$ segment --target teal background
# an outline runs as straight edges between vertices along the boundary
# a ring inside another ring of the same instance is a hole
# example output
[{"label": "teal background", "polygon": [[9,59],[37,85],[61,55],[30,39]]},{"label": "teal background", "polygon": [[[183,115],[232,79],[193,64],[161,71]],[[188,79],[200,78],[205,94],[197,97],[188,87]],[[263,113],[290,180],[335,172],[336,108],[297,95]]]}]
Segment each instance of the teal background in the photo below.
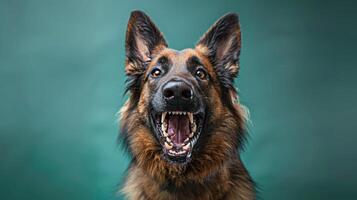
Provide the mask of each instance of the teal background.
[{"label": "teal background", "polygon": [[267,200],[280,199],[286,200],[317,199],[357,199],[357,164],[356,160],[357,68],[356,64],[357,4],[352,1],[257,1],[253,0],[247,1],[134,1],[94,0],[80,1],[0,0],[0,199],[9,200],[35,199],[102,200],[123,198],[115,194],[125,174],[129,159],[116,143],[118,131],[116,113],[123,104],[124,74],[124,41],[126,25],[131,9],[146,10],[163,32],[170,46],[176,49],[190,48],[217,18],[229,11],[239,12],[243,37],[243,47],[241,57],[241,72],[236,84],[240,91],[242,103],[251,110],[250,139],[242,156],[251,174],[261,188],[260,197]]}]

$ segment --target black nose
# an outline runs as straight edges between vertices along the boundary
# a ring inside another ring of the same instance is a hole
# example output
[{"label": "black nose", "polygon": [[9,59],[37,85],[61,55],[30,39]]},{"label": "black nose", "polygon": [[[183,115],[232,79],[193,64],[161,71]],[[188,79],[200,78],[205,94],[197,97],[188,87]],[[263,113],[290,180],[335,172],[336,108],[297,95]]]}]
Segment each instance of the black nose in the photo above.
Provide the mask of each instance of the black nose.
[{"label": "black nose", "polygon": [[187,104],[191,103],[193,99],[193,92],[191,86],[186,83],[182,81],[178,81],[174,80],[176,81],[170,81],[164,85],[163,90],[163,95],[165,100],[170,104],[179,104],[177,105]]}]

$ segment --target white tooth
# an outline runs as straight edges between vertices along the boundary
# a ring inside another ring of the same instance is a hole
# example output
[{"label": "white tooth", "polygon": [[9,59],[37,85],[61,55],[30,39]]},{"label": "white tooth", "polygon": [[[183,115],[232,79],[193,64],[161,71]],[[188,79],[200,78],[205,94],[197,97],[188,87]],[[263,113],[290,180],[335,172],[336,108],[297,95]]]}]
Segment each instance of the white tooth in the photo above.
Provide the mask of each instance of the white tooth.
[{"label": "white tooth", "polygon": [[194,136],[194,132],[192,132],[189,136],[189,138],[192,138]]},{"label": "white tooth", "polygon": [[170,143],[171,143],[171,139],[168,137],[166,137],[166,141]]},{"label": "white tooth", "polygon": [[171,148],[172,150],[173,146],[169,144],[166,142],[165,141],[165,145],[164,143],[166,149],[170,150]]},{"label": "white tooth", "polygon": [[189,152],[187,157],[190,158],[192,153],[190,152],[192,151]]},{"label": "white tooth", "polygon": [[183,148],[183,150],[187,151],[189,149],[190,145],[190,143],[187,144],[181,148]]},{"label": "white tooth", "polygon": [[188,113],[189,118],[191,125],[193,122],[193,114],[192,113]]},{"label": "white tooth", "polygon": [[171,150],[168,151],[172,154],[175,154],[175,151]]},{"label": "white tooth", "polygon": [[196,123],[192,123],[191,126],[191,130],[192,132],[196,132],[197,128]]},{"label": "white tooth", "polygon": [[161,118],[161,122],[162,124],[165,120],[165,119],[167,112],[163,112]]},{"label": "white tooth", "polygon": [[164,137],[168,137],[168,133],[165,131],[163,131],[163,133]]},{"label": "white tooth", "polygon": [[185,115],[188,113],[184,112],[182,113]]},{"label": "white tooth", "polygon": [[165,122],[161,124],[161,128],[163,132],[166,132],[167,128],[167,122],[166,124]]},{"label": "white tooth", "polygon": [[184,141],[184,143],[188,142],[189,140],[189,138],[186,138]]}]

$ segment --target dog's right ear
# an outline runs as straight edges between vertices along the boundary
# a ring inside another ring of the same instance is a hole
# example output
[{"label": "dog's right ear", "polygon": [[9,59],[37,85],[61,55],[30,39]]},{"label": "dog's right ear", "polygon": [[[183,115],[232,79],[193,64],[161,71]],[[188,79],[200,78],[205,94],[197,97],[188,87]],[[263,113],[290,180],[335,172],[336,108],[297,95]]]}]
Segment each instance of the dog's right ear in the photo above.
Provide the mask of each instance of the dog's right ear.
[{"label": "dog's right ear", "polygon": [[147,65],[151,60],[154,54],[162,49],[166,48],[167,46],[166,42],[162,34],[149,17],[144,12],[140,11],[132,11],[127,27],[125,48],[126,50],[126,64],[125,71],[128,76],[135,76],[131,78],[139,76],[145,72]]}]

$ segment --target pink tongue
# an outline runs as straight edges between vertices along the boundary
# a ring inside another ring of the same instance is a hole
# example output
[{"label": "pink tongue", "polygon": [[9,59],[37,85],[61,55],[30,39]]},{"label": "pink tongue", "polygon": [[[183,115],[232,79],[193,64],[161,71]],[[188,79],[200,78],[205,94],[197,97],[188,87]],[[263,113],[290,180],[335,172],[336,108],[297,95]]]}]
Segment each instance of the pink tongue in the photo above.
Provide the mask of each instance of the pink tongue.
[{"label": "pink tongue", "polygon": [[173,115],[168,117],[168,133],[171,139],[175,144],[179,144],[184,142],[184,141],[189,135],[189,118],[185,115]]}]

